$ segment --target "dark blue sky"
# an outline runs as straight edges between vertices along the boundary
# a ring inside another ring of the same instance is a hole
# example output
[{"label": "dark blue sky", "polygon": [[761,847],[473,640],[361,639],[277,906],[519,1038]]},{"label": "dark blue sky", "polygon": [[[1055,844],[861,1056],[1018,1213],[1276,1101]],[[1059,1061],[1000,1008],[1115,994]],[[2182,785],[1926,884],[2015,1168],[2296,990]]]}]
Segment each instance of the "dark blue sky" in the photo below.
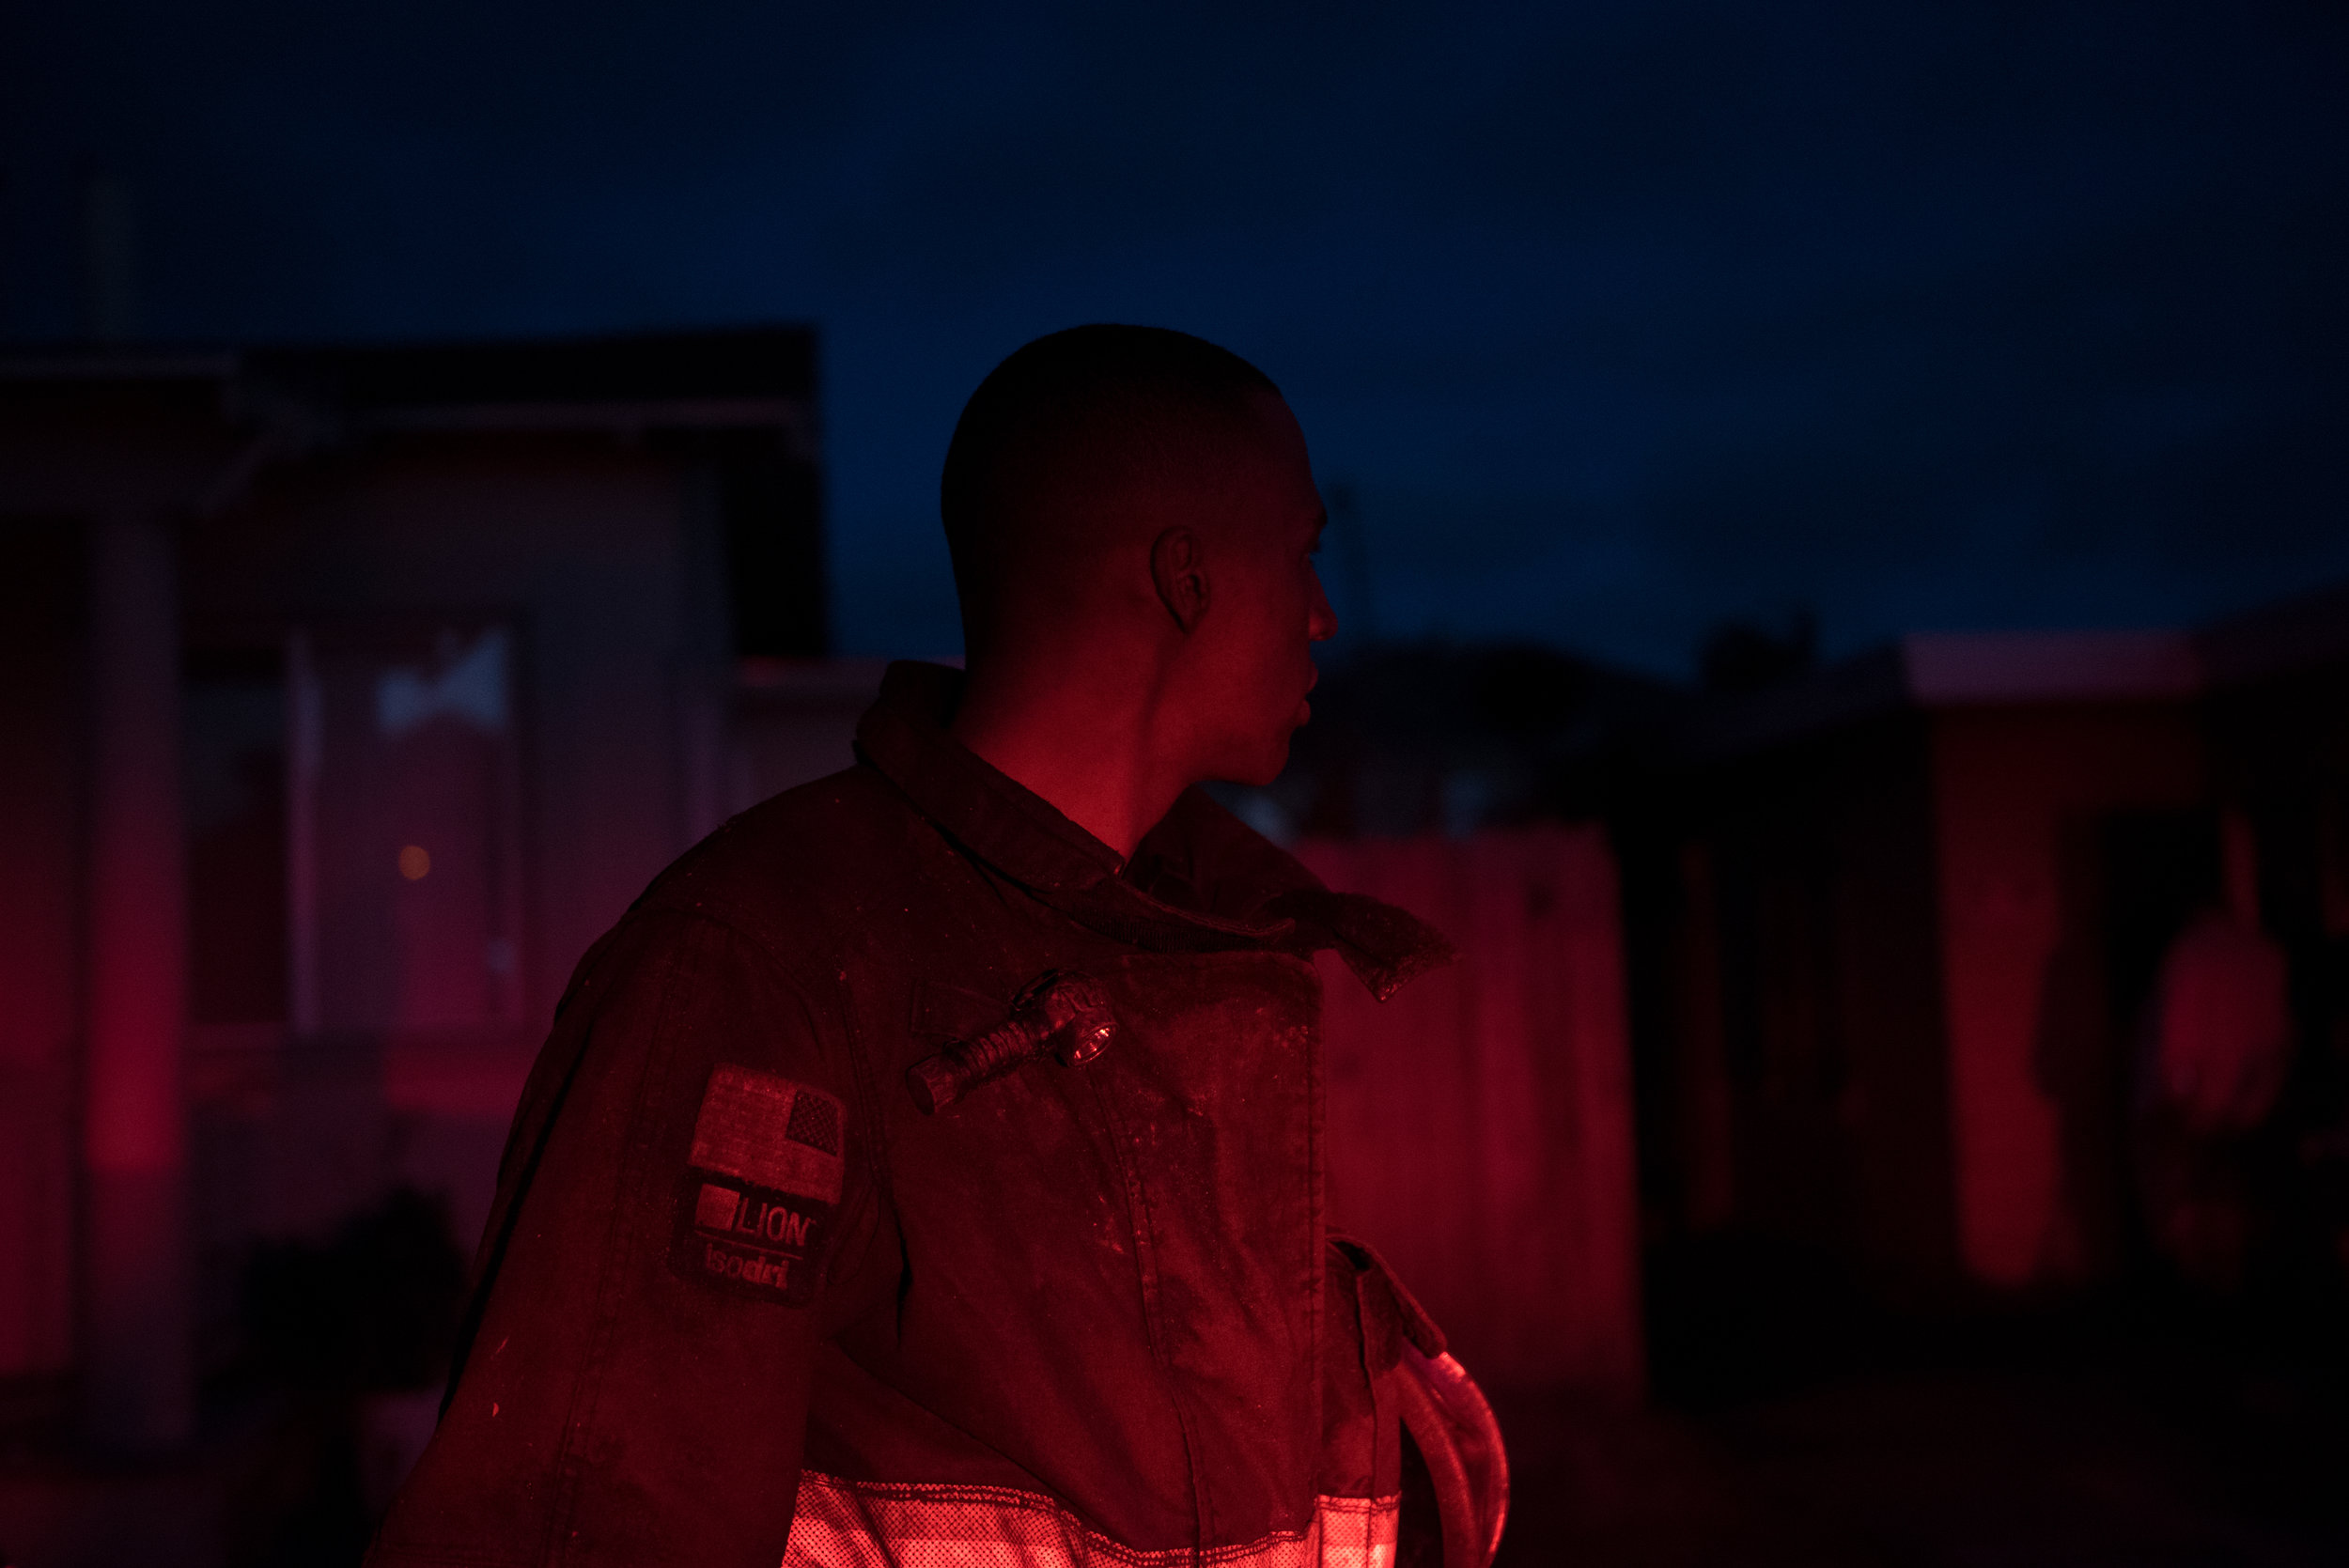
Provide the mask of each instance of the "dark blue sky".
[{"label": "dark blue sky", "polygon": [[108,166],[138,193],[144,327],[158,337],[292,339],[594,331],[802,318],[823,328],[840,642],[848,651],[942,651],[958,641],[934,511],[935,471],[962,397],[998,357],[1039,331],[1100,318],[1182,325],[1248,353],[1291,394],[1325,479],[1352,487],[1366,573],[1341,551],[1332,593],[1359,624],[1364,577],[1383,632],[1529,636],[1677,672],[1710,622],[1814,606],[1832,652],[1910,629],[2179,623],[2349,576],[2349,15],[2340,4],[1331,6],[964,8],[302,0],[186,5],[0,0],[0,330],[25,338],[73,331],[75,171]]}]

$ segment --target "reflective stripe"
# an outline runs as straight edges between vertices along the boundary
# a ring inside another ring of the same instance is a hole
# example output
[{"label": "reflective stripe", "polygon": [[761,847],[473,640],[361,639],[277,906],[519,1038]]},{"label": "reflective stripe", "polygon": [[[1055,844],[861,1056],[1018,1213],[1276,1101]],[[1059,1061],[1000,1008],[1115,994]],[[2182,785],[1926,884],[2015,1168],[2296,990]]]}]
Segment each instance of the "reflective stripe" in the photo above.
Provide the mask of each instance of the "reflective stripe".
[{"label": "reflective stripe", "polygon": [[1396,1560],[1400,1514],[1400,1494],[1377,1498],[1321,1496],[1316,1498],[1316,1562],[1326,1568],[1392,1568]]},{"label": "reflective stripe", "polygon": [[783,1568],[1174,1568],[1195,1562],[1216,1568],[1394,1568],[1400,1498],[1317,1497],[1314,1524],[1305,1532],[1282,1532],[1247,1545],[1137,1551],[1089,1529],[1048,1498],[1020,1490],[955,1484],[853,1483],[815,1472],[803,1472]]}]

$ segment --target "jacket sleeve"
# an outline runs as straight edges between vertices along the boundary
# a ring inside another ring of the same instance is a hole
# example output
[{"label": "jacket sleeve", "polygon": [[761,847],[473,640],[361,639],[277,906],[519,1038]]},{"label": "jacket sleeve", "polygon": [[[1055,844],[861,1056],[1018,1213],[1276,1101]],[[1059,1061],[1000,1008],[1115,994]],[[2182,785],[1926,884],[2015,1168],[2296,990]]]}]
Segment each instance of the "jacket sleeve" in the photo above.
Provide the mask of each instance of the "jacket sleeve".
[{"label": "jacket sleeve", "polygon": [[499,1197],[478,1260],[469,1327],[440,1427],[380,1529],[369,1563],[775,1566],[785,1554],[801,1462],[811,1358],[825,1330],[824,1282],[848,1231],[869,1229],[873,1193],[848,1044],[758,947],[728,926],[686,912],[640,910],[582,970],[531,1079],[501,1172]]}]

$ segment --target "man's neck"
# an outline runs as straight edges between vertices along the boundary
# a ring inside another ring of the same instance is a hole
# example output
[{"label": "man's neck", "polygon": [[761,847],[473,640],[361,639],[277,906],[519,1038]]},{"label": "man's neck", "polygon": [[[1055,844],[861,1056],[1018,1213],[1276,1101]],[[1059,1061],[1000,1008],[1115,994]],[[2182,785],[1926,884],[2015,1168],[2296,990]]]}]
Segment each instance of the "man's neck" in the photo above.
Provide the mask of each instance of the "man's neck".
[{"label": "man's neck", "polygon": [[1016,673],[987,671],[973,674],[949,729],[957,741],[1107,845],[1125,861],[1192,781],[1166,762],[1152,742],[1152,703],[1134,694],[1134,684],[1113,680],[1021,679]]}]

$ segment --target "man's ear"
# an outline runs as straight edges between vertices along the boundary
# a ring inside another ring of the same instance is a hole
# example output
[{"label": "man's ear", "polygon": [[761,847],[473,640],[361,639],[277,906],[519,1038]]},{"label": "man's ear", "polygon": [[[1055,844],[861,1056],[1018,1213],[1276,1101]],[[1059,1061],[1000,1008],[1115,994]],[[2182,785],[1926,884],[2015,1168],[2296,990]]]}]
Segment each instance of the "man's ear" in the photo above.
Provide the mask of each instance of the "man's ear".
[{"label": "man's ear", "polygon": [[1157,595],[1179,628],[1187,634],[1194,629],[1208,602],[1209,590],[1201,540],[1192,529],[1179,524],[1162,531],[1152,543],[1150,557],[1151,570]]}]

